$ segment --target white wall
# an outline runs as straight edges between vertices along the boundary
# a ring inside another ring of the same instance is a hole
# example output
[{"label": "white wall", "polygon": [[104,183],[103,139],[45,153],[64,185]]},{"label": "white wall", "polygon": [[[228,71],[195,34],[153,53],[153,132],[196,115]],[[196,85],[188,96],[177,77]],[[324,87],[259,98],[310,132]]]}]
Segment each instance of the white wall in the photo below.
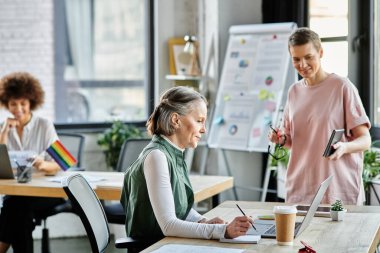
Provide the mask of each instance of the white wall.
[{"label": "white wall", "polygon": [[[53,28],[53,0],[18,1],[0,0],[0,75],[1,77],[12,72],[19,71],[26,71],[38,77],[45,92],[45,102],[42,109],[38,110],[37,113],[43,115],[48,118],[54,118],[54,98],[55,94],[54,85],[54,67]],[[0,118],[2,119],[6,114],[4,110],[0,110]]]}]

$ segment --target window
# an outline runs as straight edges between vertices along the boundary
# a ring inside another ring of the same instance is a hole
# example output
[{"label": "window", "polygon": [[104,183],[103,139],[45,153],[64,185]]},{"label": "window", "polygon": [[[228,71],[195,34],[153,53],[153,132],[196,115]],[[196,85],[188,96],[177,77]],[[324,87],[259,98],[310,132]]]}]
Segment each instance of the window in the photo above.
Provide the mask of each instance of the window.
[{"label": "window", "polygon": [[348,0],[337,0],[333,1],[329,0],[310,0],[309,5],[310,28],[319,34],[322,42],[322,46],[324,50],[324,54],[322,60],[322,67],[328,72],[332,72],[344,76],[348,76],[348,43],[347,39],[348,31]]},{"label": "window", "polygon": [[55,1],[56,51],[56,72],[55,122],[59,124],[77,123],[82,124],[108,122],[117,119],[124,121],[143,121],[147,119],[150,97],[151,82],[152,78],[149,65],[151,61],[150,42],[151,33],[150,17],[151,1],[131,0],[85,0],[81,1],[71,0]]}]

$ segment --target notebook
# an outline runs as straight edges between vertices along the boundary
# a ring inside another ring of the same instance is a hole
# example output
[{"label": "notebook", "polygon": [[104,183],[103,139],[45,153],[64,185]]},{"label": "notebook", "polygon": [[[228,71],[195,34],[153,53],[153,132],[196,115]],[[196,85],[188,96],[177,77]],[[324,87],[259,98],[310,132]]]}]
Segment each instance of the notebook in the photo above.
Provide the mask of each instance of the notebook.
[{"label": "notebook", "polygon": [[[307,228],[315,214],[318,207],[330,183],[332,179],[333,175],[331,175],[325,180],[321,183],[316,193],[308,211],[305,216],[302,222],[296,222],[295,227],[294,237],[297,237]],[[275,221],[273,220],[254,220],[254,224],[257,230],[256,232],[252,227],[248,230],[247,234],[254,235],[261,235],[262,238],[276,238]]]},{"label": "notebook", "polygon": [[343,129],[334,129],[332,133],[326,146],[325,150],[323,154],[323,157],[328,157],[334,153],[335,151],[335,149],[331,146],[333,145],[340,141],[343,135],[345,130]]},{"label": "notebook", "polygon": [[250,243],[257,244],[261,237],[260,235],[243,235],[232,239],[222,238],[220,238],[219,242],[232,243]]},{"label": "notebook", "polygon": [[15,178],[14,175],[9,157],[8,151],[6,145],[4,144],[0,144],[0,179],[13,179]]}]

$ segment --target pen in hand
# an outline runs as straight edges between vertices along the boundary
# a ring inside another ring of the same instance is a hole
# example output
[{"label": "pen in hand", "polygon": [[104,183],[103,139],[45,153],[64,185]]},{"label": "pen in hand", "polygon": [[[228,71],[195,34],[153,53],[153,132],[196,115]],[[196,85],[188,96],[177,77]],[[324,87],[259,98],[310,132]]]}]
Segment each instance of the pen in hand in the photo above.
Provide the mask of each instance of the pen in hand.
[{"label": "pen in hand", "polygon": [[[243,210],[242,210],[238,204],[236,204],[236,205],[240,211],[245,217],[246,215]],[[253,228],[257,231],[257,230],[251,221],[249,221]]]}]

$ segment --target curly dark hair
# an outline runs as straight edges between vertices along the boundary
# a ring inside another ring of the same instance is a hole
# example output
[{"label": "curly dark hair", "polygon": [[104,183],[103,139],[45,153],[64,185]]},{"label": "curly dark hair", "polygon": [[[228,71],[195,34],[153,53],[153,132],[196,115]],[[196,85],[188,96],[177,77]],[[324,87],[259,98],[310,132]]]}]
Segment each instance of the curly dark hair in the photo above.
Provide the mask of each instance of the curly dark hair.
[{"label": "curly dark hair", "polygon": [[36,109],[41,106],[44,102],[45,93],[44,92],[39,81],[33,76],[29,73],[25,72],[15,72],[7,75],[3,77],[0,81],[0,103],[7,108],[10,99],[28,99],[30,103],[30,108],[32,111]]}]

